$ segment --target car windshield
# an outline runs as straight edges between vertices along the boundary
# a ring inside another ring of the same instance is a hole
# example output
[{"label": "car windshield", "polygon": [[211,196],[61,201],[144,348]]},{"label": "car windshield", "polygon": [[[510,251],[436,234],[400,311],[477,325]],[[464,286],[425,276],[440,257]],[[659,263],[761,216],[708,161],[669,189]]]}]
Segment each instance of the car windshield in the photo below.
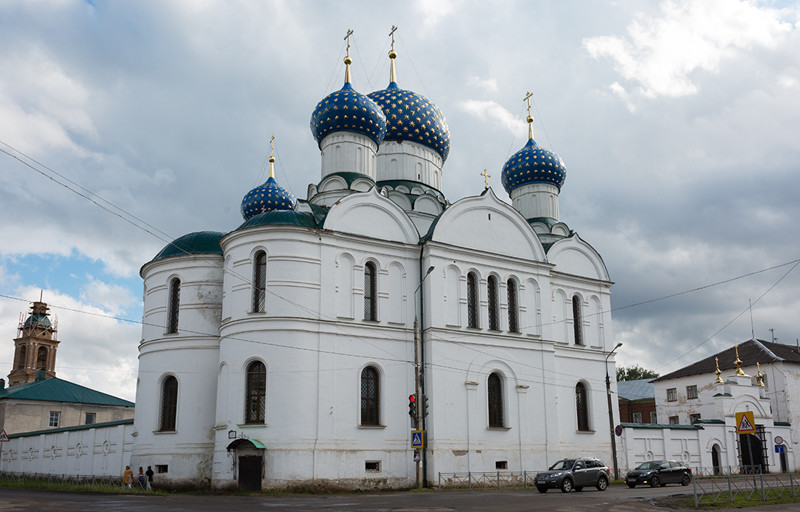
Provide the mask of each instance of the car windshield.
[{"label": "car windshield", "polygon": [[651,462],[646,462],[640,465],[635,469],[639,470],[650,470],[657,469],[660,467],[661,463],[660,461],[649,461]]},{"label": "car windshield", "polygon": [[559,461],[552,465],[549,469],[552,470],[564,470],[571,469],[577,459],[564,459]]}]

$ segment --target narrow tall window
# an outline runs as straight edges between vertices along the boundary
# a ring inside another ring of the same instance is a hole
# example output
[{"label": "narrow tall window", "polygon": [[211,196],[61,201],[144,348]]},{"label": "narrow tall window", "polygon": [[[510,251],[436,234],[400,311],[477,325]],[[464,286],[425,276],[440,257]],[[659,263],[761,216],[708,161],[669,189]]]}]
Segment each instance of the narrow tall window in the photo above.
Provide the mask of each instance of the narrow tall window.
[{"label": "narrow tall window", "polygon": [[26,345],[22,345],[21,347],[20,345],[19,356],[18,364],[17,368],[19,369],[23,369],[26,367],[27,363],[27,347]]},{"label": "narrow tall window", "polygon": [[578,345],[583,345],[584,343],[582,332],[582,326],[583,322],[582,315],[581,300],[579,296],[575,295],[572,299],[573,321],[575,344]]},{"label": "narrow tall window", "polygon": [[503,416],[503,405],[502,382],[500,377],[496,372],[489,375],[487,386],[488,400],[488,405],[489,427],[504,427]]},{"label": "narrow tall window", "polygon": [[250,364],[247,369],[246,396],[246,414],[245,423],[264,423],[265,419],[266,383],[266,368],[263,362],[255,361]]},{"label": "narrow tall window", "polygon": [[170,376],[163,380],[162,386],[161,401],[160,422],[159,431],[176,431],[176,414],[177,406],[178,384],[177,380],[174,376]]},{"label": "narrow tall window", "polygon": [[509,332],[516,333],[521,332],[519,331],[518,316],[518,295],[516,281],[510,278],[507,282],[507,295]]},{"label": "narrow tall window", "polygon": [[253,279],[252,312],[261,313],[265,312],[266,292],[266,253],[260,250],[256,255],[254,260]]},{"label": "narrow tall window", "polygon": [[576,396],[576,400],[577,422],[579,431],[589,431],[588,399],[587,392],[585,385],[579,382],[576,386],[575,390]]},{"label": "narrow tall window", "polygon": [[379,393],[380,389],[379,374],[376,368],[370,366],[363,369],[361,375],[361,425],[379,425],[380,421],[379,417],[380,403]]},{"label": "narrow tall window", "polygon": [[499,330],[498,282],[495,276],[491,275],[488,279],[487,284],[489,329],[495,331]]},{"label": "narrow tall window", "polygon": [[468,327],[479,328],[478,292],[478,280],[476,274],[472,272],[470,272],[467,277],[467,299]]},{"label": "narrow tall window", "polygon": [[167,324],[167,333],[178,333],[178,324],[180,304],[180,279],[174,278],[170,281],[169,292],[168,317]]},{"label": "narrow tall window", "polygon": [[377,277],[376,266],[372,261],[365,264],[364,273],[364,320],[377,320]]},{"label": "narrow tall window", "polygon": [[44,347],[39,347],[37,354],[36,368],[40,370],[47,370],[47,349]]}]

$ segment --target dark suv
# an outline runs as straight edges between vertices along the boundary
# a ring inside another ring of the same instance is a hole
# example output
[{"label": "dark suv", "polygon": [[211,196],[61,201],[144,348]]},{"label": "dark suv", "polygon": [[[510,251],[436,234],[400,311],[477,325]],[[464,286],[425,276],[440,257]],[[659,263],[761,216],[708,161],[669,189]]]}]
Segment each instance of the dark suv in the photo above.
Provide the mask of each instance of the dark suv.
[{"label": "dark suv", "polygon": [[551,466],[548,471],[537,473],[534,480],[537,489],[544,494],[550,488],[559,488],[566,494],[572,490],[580,491],[586,486],[594,486],[600,491],[604,491],[607,487],[610,480],[610,470],[601,460],[594,458],[574,458],[560,460]]},{"label": "dark suv", "polygon": [[691,469],[684,464],[668,460],[657,460],[643,463],[633,470],[628,472],[626,476],[626,483],[628,487],[633,488],[637,485],[649,485],[653,487],[663,486],[669,483],[679,483],[684,486],[688,485],[691,481],[692,476]]}]

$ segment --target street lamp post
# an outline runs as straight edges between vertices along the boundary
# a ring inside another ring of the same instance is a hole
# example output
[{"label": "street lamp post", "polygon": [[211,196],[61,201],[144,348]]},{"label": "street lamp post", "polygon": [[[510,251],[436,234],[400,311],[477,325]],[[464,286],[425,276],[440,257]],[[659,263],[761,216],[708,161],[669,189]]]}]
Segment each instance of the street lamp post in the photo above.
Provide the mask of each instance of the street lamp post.
[{"label": "street lamp post", "polygon": [[608,410],[609,423],[614,475],[614,480],[618,480],[619,478],[616,444],[616,438],[613,417],[610,382],[610,378],[608,370],[608,360],[615,351],[623,345],[620,341],[612,350],[611,350],[605,358],[606,382],[606,386]]},{"label": "street lamp post", "polygon": [[[422,412],[423,403],[422,396],[422,372],[421,349],[421,335],[416,310],[416,295],[424,282],[434,269],[434,266],[430,266],[421,280],[414,292],[415,304],[415,317],[413,326],[414,332],[415,381],[416,411],[414,422],[416,430],[423,430]],[[420,453],[421,457],[416,460],[416,488],[422,488],[423,484],[421,460],[425,453]],[[424,430],[422,434],[424,440]]]}]

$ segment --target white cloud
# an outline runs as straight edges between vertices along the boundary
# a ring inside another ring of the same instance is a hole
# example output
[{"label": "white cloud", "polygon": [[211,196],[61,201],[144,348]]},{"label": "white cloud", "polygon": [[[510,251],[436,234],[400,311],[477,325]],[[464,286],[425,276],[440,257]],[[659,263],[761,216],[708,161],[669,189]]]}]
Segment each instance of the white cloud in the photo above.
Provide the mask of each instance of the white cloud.
[{"label": "white cloud", "polygon": [[70,132],[89,137],[96,137],[96,130],[86,110],[91,96],[89,91],[38,48],[25,47],[14,52],[3,52],[0,56],[0,67],[14,71],[0,76],[0,133],[13,135],[13,139],[4,135],[4,140],[26,153],[46,148],[69,148],[79,154],[84,152],[71,141]]},{"label": "white cloud", "polygon": [[469,113],[483,120],[488,120],[501,127],[507,130],[513,135],[518,135],[524,132],[527,123],[494,101],[468,100],[462,103],[462,108]]},{"label": "white cloud", "polygon": [[483,90],[490,93],[496,93],[498,90],[497,80],[495,78],[491,78],[485,79],[474,75],[470,76],[467,82],[467,86]]},{"label": "white cloud", "polygon": [[421,16],[423,20],[423,24],[428,27],[434,27],[446,18],[453,14],[461,7],[462,1],[458,0],[419,0],[417,3],[417,10],[421,12]]},{"label": "white cloud", "polygon": [[137,298],[133,296],[129,289],[123,286],[106,283],[88,276],[87,283],[83,288],[81,294],[81,300],[90,304],[98,305],[113,315],[118,315],[132,305],[136,303]]},{"label": "white cloud", "polygon": [[747,51],[757,47],[772,48],[792,30],[792,24],[780,21],[781,11],[761,7],[749,1],[712,0],[701,1],[662,1],[660,17],[655,17],[639,14],[627,27],[627,37],[607,36],[584,38],[583,45],[593,58],[610,57],[615,63],[615,68],[624,78],[638,83],[642,94],[650,98],[661,96],[676,97],[696,94],[700,87],[691,78],[692,73],[699,70],[716,73],[723,61],[732,59],[738,51]]}]

